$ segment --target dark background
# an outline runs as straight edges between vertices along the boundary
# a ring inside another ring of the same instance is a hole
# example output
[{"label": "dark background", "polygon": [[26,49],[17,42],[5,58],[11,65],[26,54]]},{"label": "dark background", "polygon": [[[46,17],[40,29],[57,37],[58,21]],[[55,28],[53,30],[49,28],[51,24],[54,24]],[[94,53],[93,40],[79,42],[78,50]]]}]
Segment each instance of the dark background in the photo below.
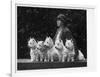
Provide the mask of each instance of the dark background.
[{"label": "dark background", "polygon": [[54,37],[57,30],[56,19],[57,16],[61,13],[67,15],[68,18],[72,20],[69,24],[69,26],[68,26],[72,33],[74,38],[75,38],[77,45],[78,48],[81,49],[86,58],[87,58],[87,41],[86,37],[87,39],[86,30],[87,30],[86,27],[87,26],[86,23],[86,10],[74,9],[61,9],[51,8],[47,8],[31,7],[17,6],[17,58],[19,59],[26,58],[30,58],[30,51],[27,45],[27,43],[30,37],[33,37],[37,40],[45,40],[46,36],[49,36],[53,38]]}]

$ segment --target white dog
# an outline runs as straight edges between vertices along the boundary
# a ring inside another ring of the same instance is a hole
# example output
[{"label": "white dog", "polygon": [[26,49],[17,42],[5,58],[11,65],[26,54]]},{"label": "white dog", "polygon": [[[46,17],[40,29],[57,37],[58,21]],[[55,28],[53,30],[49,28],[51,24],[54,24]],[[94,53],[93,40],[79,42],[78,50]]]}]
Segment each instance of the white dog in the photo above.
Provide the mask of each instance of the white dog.
[{"label": "white dog", "polygon": [[62,54],[62,62],[65,62],[68,56],[68,50],[64,45],[62,40],[61,39],[59,44],[62,46],[62,49],[60,50]]},{"label": "white dog", "polygon": [[28,42],[28,46],[30,49],[30,53],[31,61],[37,61],[37,56],[36,58],[37,54],[36,56],[37,52],[37,47],[36,49],[37,44],[36,40],[34,38],[30,38]]},{"label": "white dog", "polygon": [[[45,51],[47,52],[45,52],[47,56],[47,61],[52,60],[53,62],[53,59],[51,55],[52,55],[52,53],[53,49],[52,49],[54,45],[53,40],[52,41],[51,37],[46,37],[45,42],[44,40]],[[52,59],[51,60],[51,58],[52,58]]]},{"label": "white dog", "polygon": [[64,45],[62,40],[60,39],[58,40],[56,40],[55,43],[55,47],[59,52],[61,56],[61,59],[58,61],[65,62],[68,56],[68,50]]},{"label": "white dog", "polygon": [[72,39],[66,39],[65,46],[67,48],[68,52],[67,62],[71,61],[72,63],[74,61],[75,51],[74,44]]},{"label": "white dog", "polygon": [[85,58],[82,52],[80,51],[82,50],[78,50],[78,60],[81,61],[85,61]]},{"label": "white dog", "polygon": [[44,42],[42,41],[38,41],[37,48],[40,60],[41,61],[43,61],[43,50]]}]

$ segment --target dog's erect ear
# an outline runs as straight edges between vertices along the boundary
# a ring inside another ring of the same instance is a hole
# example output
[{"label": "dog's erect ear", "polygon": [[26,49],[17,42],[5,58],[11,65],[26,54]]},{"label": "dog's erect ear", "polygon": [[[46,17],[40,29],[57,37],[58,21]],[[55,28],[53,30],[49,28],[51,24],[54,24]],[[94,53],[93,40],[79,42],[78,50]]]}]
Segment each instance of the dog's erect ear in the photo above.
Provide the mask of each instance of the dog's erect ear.
[{"label": "dog's erect ear", "polygon": [[71,41],[72,42],[73,42],[72,38]]},{"label": "dog's erect ear", "polygon": [[46,39],[50,37],[46,36]]},{"label": "dog's erect ear", "polygon": [[50,40],[52,40],[51,36],[50,38],[49,36]]},{"label": "dog's erect ear", "polygon": [[51,39],[50,35],[49,38],[50,39]]}]

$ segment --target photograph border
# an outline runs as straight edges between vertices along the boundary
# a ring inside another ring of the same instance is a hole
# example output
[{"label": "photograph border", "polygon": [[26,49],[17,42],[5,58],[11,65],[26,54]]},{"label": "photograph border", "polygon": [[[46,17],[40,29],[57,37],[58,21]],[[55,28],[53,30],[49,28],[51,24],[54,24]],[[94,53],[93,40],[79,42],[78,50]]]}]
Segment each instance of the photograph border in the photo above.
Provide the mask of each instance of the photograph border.
[{"label": "photograph border", "polygon": [[[29,4],[24,3],[20,2],[22,3],[18,2],[12,2],[11,5],[12,3],[11,8],[12,8],[12,12],[11,21],[12,21],[11,24],[12,22],[11,26],[12,24],[11,28],[12,32],[11,30],[11,39],[12,37],[11,48],[12,52],[11,53],[12,57],[11,60],[12,58],[12,63],[11,67],[13,68],[11,68],[12,76],[13,76],[17,74],[19,75],[20,72],[20,74],[31,73],[29,72],[33,73],[31,72],[36,71],[38,70],[33,70],[19,71],[17,69],[17,47],[16,49],[17,45],[17,42],[16,44],[17,41],[16,42],[17,39],[17,10],[16,6],[20,6],[18,5],[22,6],[26,6],[37,7],[42,7],[46,8],[44,7],[49,8],[59,8],[60,10],[60,8],[64,9],[62,8],[67,9],[85,9],[87,12],[87,55],[87,57],[89,53],[90,54],[91,52],[88,52],[89,51],[88,48],[89,50],[88,43],[90,45],[88,41],[90,41],[88,38],[92,37],[90,36],[88,36],[88,34],[91,35],[91,34],[88,33],[90,33],[92,29],[91,29],[89,25],[91,25],[90,21],[91,22],[92,20],[92,26],[94,29],[93,25],[94,26],[93,24],[95,24],[94,21],[94,19],[91,19],[91,17],[94,18],[94,9],[96,8],[92,7],[90,7],[82,6],[84,7],[80,6],[71,5],[69,6],[63,6],[59,5],[61,6],[51,5],[43,5],[39,4],[41,5],[33,3]],[[71,71],[74,70],[74,71],[77,70],[75,71],[79,70],[77,71],[84,69],[82,70],[87,70],[92,68],[94,65],[90,63],[95,63],[92,61],[90,61],[91,56],[89,56],[87,59],[87,67],[77,68],[73,68],[69,69],[71,68],[67,68],[53,69],[54,70],[62,70],[62,69],[66,70],[66,69]],[[96,53],[93,52],[92,53],[92,55]],[[39,71],[43,71],[42,69],[40,70],[40,69],[37,71],[41,70]],[[52,69],[47,69],[47,70],[51,70]],[[44,72],[46,70],[46,69],[45,68]],[[90,14],[91,13],[93,14]]]}]

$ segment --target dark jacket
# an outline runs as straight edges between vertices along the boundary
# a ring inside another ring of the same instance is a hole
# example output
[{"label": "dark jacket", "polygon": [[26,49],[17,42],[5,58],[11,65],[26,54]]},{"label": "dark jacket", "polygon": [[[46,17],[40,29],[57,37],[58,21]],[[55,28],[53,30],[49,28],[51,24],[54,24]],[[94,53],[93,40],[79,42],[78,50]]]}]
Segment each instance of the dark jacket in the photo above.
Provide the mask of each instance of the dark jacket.
[{"label": "dark jacket", "polygon": [[60,36],[59,38],[62,39],[64,44],[65,44],[66,39],[73,39],[73,37],[71,31],[66,27],[60,27],[59,29],[58,27],[56,34],[54,38],[54,43],[56,39],[59,31],[61,31]]}]

